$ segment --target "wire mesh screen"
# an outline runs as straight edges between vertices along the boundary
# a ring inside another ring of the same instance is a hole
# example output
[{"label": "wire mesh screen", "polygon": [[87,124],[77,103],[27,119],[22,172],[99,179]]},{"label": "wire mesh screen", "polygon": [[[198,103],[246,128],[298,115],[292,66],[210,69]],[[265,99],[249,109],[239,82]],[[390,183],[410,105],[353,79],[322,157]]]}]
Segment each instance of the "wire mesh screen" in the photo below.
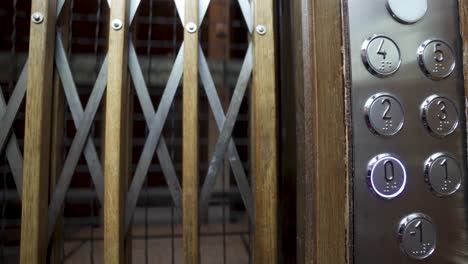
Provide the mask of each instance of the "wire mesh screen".
[{"label": "wire mesh screen", "polygon": [[[133,92],[132,109],[132,170],[129,185],[140,175],[143,180],[141,191],[137,192],[134,208],[130,199],[127,205],[131,257],[134,263],[182,263],[181,193],[183,189],[182,174],[182,100],[180,85],[171,102],[165,102],[164,94],[176,69],[183,39],[183,30],[174,0],[142,0],[130,31],[129,60],[130,84]],[[51,262],[55,253],[58,263],[102,263],[103,249],[102,170],[104,131],[104,109],[107,103],[95,94],[106,59],[108,41],[109,9],[107,0],[78,1],[67,0],[57,21],[57,27],[56,66],[55,84],[60,85],[64,103],[63,114],[53,115],[59,120],[61,148],[56,160],[57,178],[51,182],[49,221],[56,224],[50,235],[49,256]],[[250,40],[247,27],[238,0],[212,0],[200,29],[201,47],[207,62],[207,69],[218,99],[204,92],[206,82],[200,81],[200,119],[199,123],[200,187],[204,186],[213,156],[216,152],[221,126],[219,117],[227,112],[240,76],[245,76],[242,70],[244,59],[248,57]],[[243,197],[237,183],[240,170],[250,182],[249,134],[250,126],[249,92],[245,94],[236,119],[229,151],[237,155],[238,163],[231,165],[230,154],[222,154],[223,162],[216,174],[206,207],[200,205],[200,247],[201,263],[251,263],[251,219],[248,213],[253,201]],[[24,104],[20,106],[8,138],[0,148],[1,226],[0,263],[18,263],[20,229],[21,201],[17,186],[21,173],[21,157],[24,129]],[[31,2],[27,0],[1,0],[0,5],[0,22],[3,26],[0,45],[0,84],[4,102],[0,102],[0,118],[17,84],[27,57]],[[145,155],[145,146],[152,132],[152,121],[160,104],[171,103],[154,156]],[[99,106],[89,129],[89,139],[83,143],[83,151],[75,151],[74,143],[81,138],[80,122],[88,106],[95,104]],[[60,204],[60,192],[54,191],[55,182],[65,185],[65,196]]]}]

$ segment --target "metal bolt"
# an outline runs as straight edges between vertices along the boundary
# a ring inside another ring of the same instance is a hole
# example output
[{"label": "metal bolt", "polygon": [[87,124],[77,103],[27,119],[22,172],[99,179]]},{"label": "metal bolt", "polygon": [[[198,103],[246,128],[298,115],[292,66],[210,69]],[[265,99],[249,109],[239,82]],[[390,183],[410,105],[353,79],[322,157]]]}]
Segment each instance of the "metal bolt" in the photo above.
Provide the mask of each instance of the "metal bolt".
[{"label": "metal bolt", "polygon": [[119,19],[116,19],[112,20],[111,24],[113,29],[116,30],[116,31],[121,29],[123,25],[122,21]]},{"label": "metal bolt", "polygon": [[257,25],[256,28],[257,33],[260,35],[265,35],[267,32],[266,26],[262,25]]},{"label": "metal bolt", "polygon": [[197,25],[195,23],[191,22],[190,22],[186,24],[186,28],[189,33],[195,33],[197,30]]},{"label": "metal bolt", "polygon": [[33,13],[31,17],[32,17],[32,22],[36,24],[39,24],[43,22],[44,18],[43,14],[38,12],[34,12],[36,13]]}]

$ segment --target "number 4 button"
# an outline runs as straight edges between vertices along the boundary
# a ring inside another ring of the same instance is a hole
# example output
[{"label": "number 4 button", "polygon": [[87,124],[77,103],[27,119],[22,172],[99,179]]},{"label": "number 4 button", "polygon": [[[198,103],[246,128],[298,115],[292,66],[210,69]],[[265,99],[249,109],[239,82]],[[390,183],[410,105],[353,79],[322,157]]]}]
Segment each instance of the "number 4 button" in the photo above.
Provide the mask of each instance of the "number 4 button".
[{"label": "number 4 button", "polygon": [[370,73],[379,77],[386,77],[391,75],[395,73],[399,68],[401,63],[400,52],[399,48],[393,40],[386,36],[382,35],[375,35],[364,41],[362,46],[361,55],[364,64]]}]

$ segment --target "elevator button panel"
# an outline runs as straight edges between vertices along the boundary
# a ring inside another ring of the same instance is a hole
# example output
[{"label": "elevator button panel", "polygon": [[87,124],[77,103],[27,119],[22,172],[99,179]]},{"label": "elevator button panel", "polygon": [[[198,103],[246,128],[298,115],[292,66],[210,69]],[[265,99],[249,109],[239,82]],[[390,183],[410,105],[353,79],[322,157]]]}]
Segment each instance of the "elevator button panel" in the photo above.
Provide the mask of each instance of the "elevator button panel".
[{"label": "elevator button panel", "polygon": [[468,263],[468,230],[466,226],[468,222],[467,203],[465,192],[467,168],[467,147],[462,45],[459,29],[459,13],[458,0],[345,0],[344,4],[345,44],[345,54],[348,91],[350,149],[352,153],[350,163],[352,173],[351,186],[352,252],[354,264],[384,264],[405,263],[445,264]]},{"label": "elevator button panel", "polygon": [[400,131],[403,126],[404,122],[404,111],[402,106],[400,102],[393,96],[389,94],[382,93],[374,95],[368,99],[366,103],[364,108],[365,116],[369,129],[374,133],[378,135],[385,136],[392,136],[396,134]]},{"label": "elevator button panel", "polygon": [[400,248],[403,253],[412,258],[421,260],[429,257],[436,249],[437,237],[436,228],[430,217],[421,213],[414,213],[402,219],[399,225],[399,231],[398,229]]},{"label": "elevator button panel", "polygon": [[421,69],[426,75],[428,77],[435,80],[441,80],[446,78],[451,75],[456,65],[454,54],[451,47],[446,42],[439,40],[433,39],[435,40],[426,40],[419,48],[417,52],[418,54],[418,61]]}]

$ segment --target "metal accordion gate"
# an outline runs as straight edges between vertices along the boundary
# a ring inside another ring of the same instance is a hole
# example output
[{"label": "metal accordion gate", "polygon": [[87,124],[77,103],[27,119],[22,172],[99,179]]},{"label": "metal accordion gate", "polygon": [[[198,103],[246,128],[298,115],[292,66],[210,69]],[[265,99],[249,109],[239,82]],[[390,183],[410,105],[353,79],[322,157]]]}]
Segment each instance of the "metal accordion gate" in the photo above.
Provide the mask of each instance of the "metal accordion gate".
[{"label": "metal accordion gate", "polygon": [[[276,263],[278,258],[277,233],[277,187],[278,177],[274,5],[273,0],[88,0],[4,0],[0,5],[0,18],[5,27],[0,46],[0,87],[0,157],[2,200],[0,262],[45,263],[103,262],[110,263]],[[75,256],[86,247],[86,257]]]}]

